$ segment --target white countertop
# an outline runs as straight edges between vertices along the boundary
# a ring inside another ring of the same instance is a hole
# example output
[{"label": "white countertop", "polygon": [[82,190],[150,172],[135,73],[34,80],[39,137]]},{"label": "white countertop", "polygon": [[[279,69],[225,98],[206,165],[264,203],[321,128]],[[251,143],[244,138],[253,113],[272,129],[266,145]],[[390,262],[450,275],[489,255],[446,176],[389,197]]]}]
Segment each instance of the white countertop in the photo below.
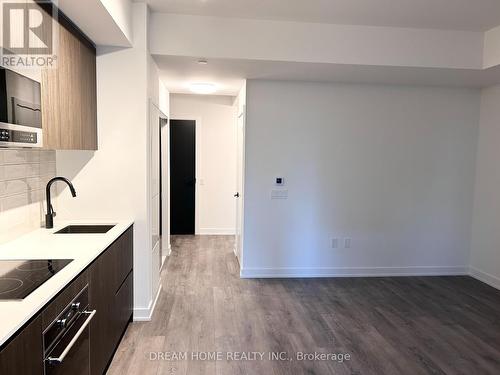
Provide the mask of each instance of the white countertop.
[{"label": "white countertop", "polygon": [[[0,260],[35,259],[72,259],[74,260],[34,291],[23,300],[0,300],[0,346],[14,334],[32,317],[38,312],[92,262],[123,233],[133,224],[133,220],[61,221],[57,222],[56,218],[56,225],[50,230],[41,228],[8,243],[0,245]],[[111,230],[104,234],[52,234],[69,224],[116,224]]]}]

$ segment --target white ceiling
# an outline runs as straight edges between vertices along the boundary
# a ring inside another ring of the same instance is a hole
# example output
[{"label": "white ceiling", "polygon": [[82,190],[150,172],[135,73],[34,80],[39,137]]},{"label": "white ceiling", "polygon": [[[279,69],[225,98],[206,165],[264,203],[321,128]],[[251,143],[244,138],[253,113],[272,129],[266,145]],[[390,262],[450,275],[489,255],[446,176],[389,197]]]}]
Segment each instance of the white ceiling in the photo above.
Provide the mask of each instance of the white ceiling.
[{"label": "white ceiling", "polygon": [[214,83],[217,87],[217,95],[233,95],[237,94],[247,76],[246,69],[250,68],[247,64],[252,65],[250,60],[209,60],[208,65],[199,65],[196,58],[176,56],[154,55],[153,57],[157,64],[160,71],[160,76],[170,93],[191,93],[189,89],[189,84],[198,82],[209,83]]},{"label": "white ceiling", "polygon": [[215,83],[219,88],[216,94],[223,95],[236,95],[243,84],[244,79],[292,80],[301,81],[364,83],[377,84],[418,85],[481,88],[500,83],[500,66],[486,70],[422,68],[331,64],[305,63],[234,59],[209,59],[207,65],[199,65],[196,58],[177,56],[154,55],[154,58],[160,70],[161,78],[171,93],[190,93],[188,86],[189,82],[208,82]]},{"label": "white ceiling", "polygon": [[500,25],[500,0],[146,0],[154,12],[162,12],[211,16],[265,19],[360,25],[429,28],[459,30],[484,31]]}]

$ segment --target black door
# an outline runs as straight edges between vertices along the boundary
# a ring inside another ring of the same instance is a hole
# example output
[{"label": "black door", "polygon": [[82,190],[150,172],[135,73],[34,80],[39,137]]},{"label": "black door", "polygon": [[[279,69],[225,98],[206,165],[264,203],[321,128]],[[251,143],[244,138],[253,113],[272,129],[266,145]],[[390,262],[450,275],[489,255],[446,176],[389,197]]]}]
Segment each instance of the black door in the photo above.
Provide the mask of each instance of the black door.
[{"label": "black door", "polygon": [[170,120],[170,172],[171,180],[170,189],[171,207],[170,212],[171,234],[195,234],[195,160],[195,156],[196,124],[194,120]]}]

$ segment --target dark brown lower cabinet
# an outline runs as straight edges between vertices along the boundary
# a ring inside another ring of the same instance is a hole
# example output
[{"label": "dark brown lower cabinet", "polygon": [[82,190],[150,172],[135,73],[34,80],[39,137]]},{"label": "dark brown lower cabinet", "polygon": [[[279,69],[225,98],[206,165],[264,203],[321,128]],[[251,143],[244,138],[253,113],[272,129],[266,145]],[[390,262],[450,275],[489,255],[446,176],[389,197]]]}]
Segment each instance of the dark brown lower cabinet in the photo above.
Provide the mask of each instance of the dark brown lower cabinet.
[{"label": "dark brown lower cabinet", "polygon": [[0,351],[0,374],[32,374],[34,375],[43,374],[43,366],[42,321],[41,316],[37,316],[34,320],[15,337],[4,349]]},{"label": "dark brown lower cabinet", "polygon": [[131,227],[107,249],[92,265],[90,269],[89,296],[91,309],[95,309],[97,312],[91,324],[90,348],[91,374],[96,375],[103,374],[111,361],[113,354],[132,316],[133,294],[132,266],[133,254],[133,233]]},{"label": "dark brown lower cabinet", "polygon": [[132,318],[133,304],[133,227],[130,227],[87,268],[41,310],[26,327],[19,332],[5,345],[0,350],[0,375],[7,374],[21,374],[40,375],[44,374],[43,332],[76,295],[88,284],[89,298],[89,310],[97,310],[90,324],[89,336],[90,344],[90,375],[97,375],[104,374],[127,327]]}]

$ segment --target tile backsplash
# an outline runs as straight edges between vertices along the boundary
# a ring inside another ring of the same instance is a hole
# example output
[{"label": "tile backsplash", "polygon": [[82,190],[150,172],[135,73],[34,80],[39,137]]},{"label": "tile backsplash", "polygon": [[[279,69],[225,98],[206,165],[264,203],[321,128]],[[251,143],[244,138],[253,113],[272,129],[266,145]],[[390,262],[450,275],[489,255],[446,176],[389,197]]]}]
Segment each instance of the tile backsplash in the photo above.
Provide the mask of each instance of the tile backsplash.
[{"label": "tile backsplash", "polygon": [[28,149],[0,149],[0,243],[4,243],[41,226],[44,219],[44,191],[47,181],[56,175],[56,155],[55,151]]}]

